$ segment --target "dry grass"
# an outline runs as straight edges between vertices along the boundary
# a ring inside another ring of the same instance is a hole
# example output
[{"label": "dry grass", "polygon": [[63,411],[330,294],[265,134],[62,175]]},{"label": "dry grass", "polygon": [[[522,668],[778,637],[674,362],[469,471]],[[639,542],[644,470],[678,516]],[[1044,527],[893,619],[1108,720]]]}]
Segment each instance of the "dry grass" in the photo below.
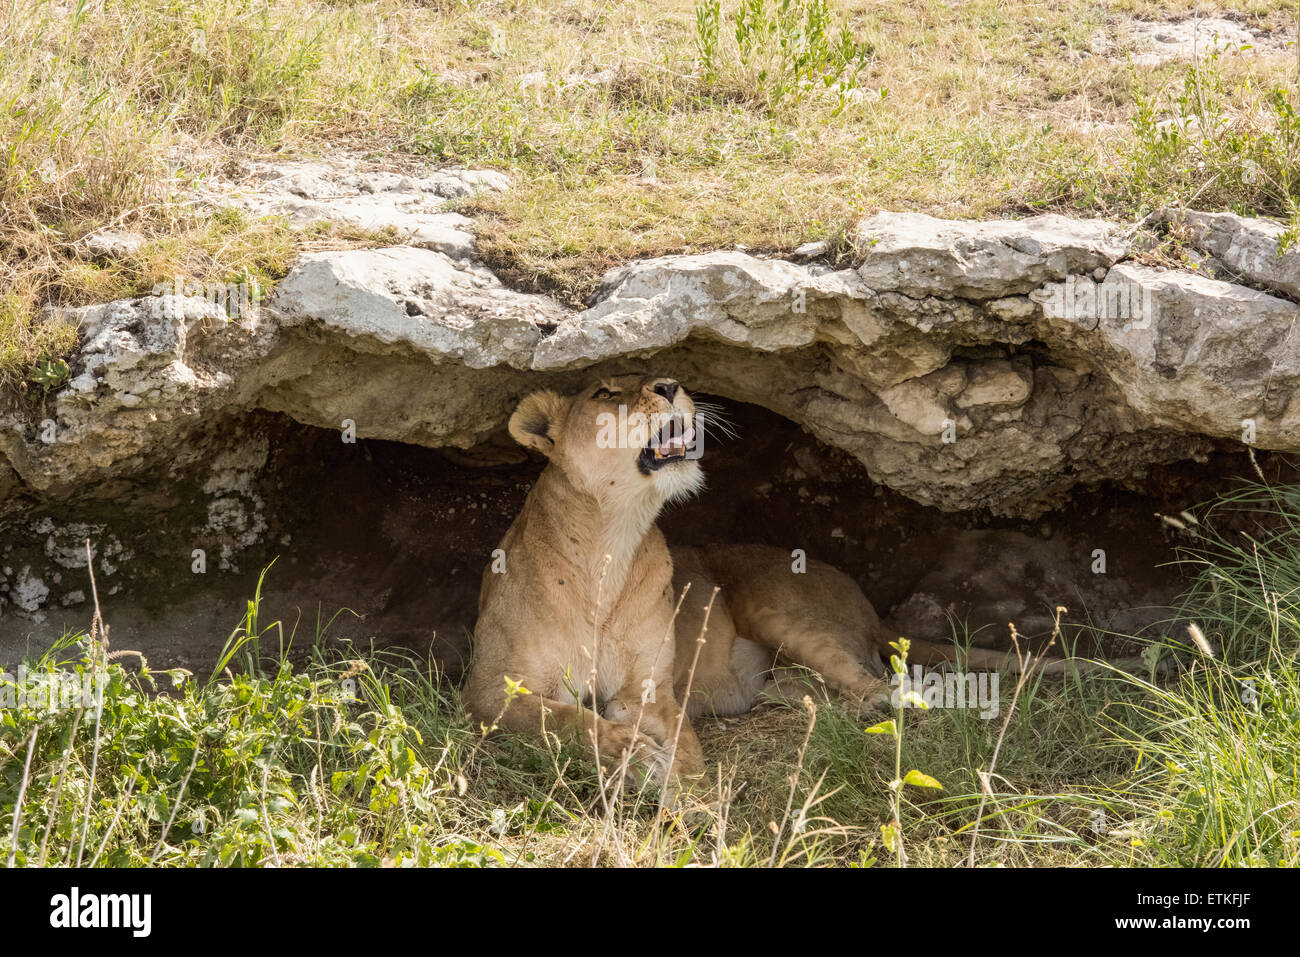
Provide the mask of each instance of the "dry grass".
[{"label": "dry grass", "polygon": [[[63,641],[22,675],[0,679],[12,702],[0,727],[0,810],[15,866],[95,860],[111,866],[388,865],[899,866],[905,859],[885,845],[884,826],[902,833],[908,866],[1293,866],[1300,860],[1295,765],[1300,753],[1296,643],[1300,636],[1300,487],[1256,485],[1225,496],[1202,514],[1205,536],[1186,558],[1199,573],[1175,621],[1201,621],[1220,649],[1212,658],[1171,634],[1152,650],[1179,653],[1187,669],[1158,682],[1107,672],[1051,680],[1033,676],[1001,690],[997,716],[964,706],[894,713],[902,736],[864,732],[881,718],[821,697],[813,683],[804,704],[767,703],[740,717],[695,721],[710,772],[668,810],[653,789],[622,788],[624,766],[602,775],[590,759],[590,744],[488,733],[465,715],[455,690],[428,663],[393,651],[339,661],[320,630],[305,668],[261,651],[293,644],[294,628],[260,619],[261,585],[206,682],[182,670],[150,672],[134,652],[116,651],[83,635]],[[1219,534],[1219,519],[1239,511],[1250,517],[1256,535]],[[918,769],[942,786],[896,786],[900,769]],[[102,699],[75,676],[95,673],[104,682]],[[108,635],[97,615],[91,634]]]},{"label": "dry grass", "polygon": [[[191,188],[243,153],[318,145],[342,131],[352,133],[359,117],[382,105],[378,78],[389,74],[371,19],[343,8],[316,19],[305,16],[308,3],[270,4],[254,0],[206,0],[202,2],[91,0],[69,3],[13,1],[0,19],[0,197],[0,284],[6,302],[0,327],[0,384],[20,385],[34,361],[66,353],[71,342],[67,328],[42,316],[44,305],[90,303],[144,292],[158,281],[178,274],[200,280],[272,282],[286,271],[297,239],[284,223],[255,221],[186,202]],[[80,240],[101,227],[136,231],[148,240],[138,253],[116,261],[91,261]]]},{"label": "dry grass", "polygon": [[[1123,217],[1202,185],[1159,172],[1145,182],[1134,167],[1132,123],[1144,96],[1166,112],[1183,81],[1184,65],[1134,68],[1124,54],[1129,19],[1190,14],[1193,1],[1097,3],[1084,0],[917,2],[838,0],[829,4],[832,31],[845,26],[869,53],[851,103],[817,91],[779,104],[739,68],[707,79],[698,66],[695,0],[613,3],[596,0],[512,0],[311,2],[307,0],[93,0],[69,3],[11,1],[0,28],[0,287],[6,296],[0,338],[0,378],[14,385],[36,360],[67,352],[69,332],[39,319],[45,304],[90,302],[145,291],[157,274],[227,281],[249,275],[268,283],[284,272],[299,241],[283,223],[230,222],[183,201],[189,187],[243,154],[329,154],[339,149],[503,169],[512,175],[516,189],[465,204],[479,217],[483,255],[508,278],[581,303],[604,268],[628,258],[736,246],[777,251],[825,238],[840,250],[855,218],[886,207],[962,218],[1055,209]],[[1248,91],[1295,84],[1296,59],[1288,56],[1224,58],[1220,65],[1229,110],[1251,110]],[[87,262],[77,244],[88,231],[110,225],[138,231],[150,240],[140,256],[117,262]],[[1256,28],[1295,37],[1293,0],[1230,0],[1216,7]],[[1250,200],[1239,187],[1201,198],[1221,205]],[[1114,41],[1104,56],[1089,52],[1096,33]]]}]

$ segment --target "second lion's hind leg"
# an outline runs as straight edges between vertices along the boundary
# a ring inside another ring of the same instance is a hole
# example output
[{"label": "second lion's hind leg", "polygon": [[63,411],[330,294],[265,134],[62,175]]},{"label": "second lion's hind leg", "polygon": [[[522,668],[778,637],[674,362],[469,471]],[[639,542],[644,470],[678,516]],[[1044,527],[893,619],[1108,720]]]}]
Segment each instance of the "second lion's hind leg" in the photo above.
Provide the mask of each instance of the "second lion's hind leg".
[{"label": "second lion's hind leg", "polygon": [[825,622],[800,621],[797,617],[769,612],[753,616],[750,622],[753,636],[787,662],[808,668],[820,675],[832,691],[874,709],[887,709],[890,705],[890,686],[884,678],[879,657],[871,646],[854,633],[857,624],[850,621],[829,628]]}]

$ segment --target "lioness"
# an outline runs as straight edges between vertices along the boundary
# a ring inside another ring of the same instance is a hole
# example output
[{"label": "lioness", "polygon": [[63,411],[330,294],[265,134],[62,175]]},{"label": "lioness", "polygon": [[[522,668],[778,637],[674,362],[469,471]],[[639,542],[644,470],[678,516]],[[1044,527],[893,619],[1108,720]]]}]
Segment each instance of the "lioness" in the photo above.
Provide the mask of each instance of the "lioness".
[{"label": "lioness", "polygon": [[[741,713],[753,706],[778,661],[807,666],[821,675],[832,690],[878,707],[890,704],[882,661],[893,639],[853,579],[820,561],[795,574],[788,551],[766,546],[732,545],[669,549],[654,520],[665,503],[693,494],[702,486],[695,404],[672,379],[631,375],[602,379],[567,399],[547,390],[525,397],[508,422],[511,436],[550,459],[483,575],[475,635],[476,650],[464,690],[467,707],[477,720],[535,734],[550,729],[593,739],[600,758],[618,762],[627,754],[647,763],[655,780],[703,772],[703,759],[697,738],[679,703],[688,700],[688,715]],[[960,658],[969,668],[1019,670],[1017,658],[973,648]],[[912,639],[911,661],[923,664],[958,661],[956,648]],[[1057,659],[1041,667],[1045,673],[1105,666]],[[633,423],[623,436],[609,429],[612,422]],[[509,695],[507,680],[521,684],[529,693]],[[675,619],[675,601],[691,585]]]},{"label": "lioness", "polygon": [[[465,704],[476,719],[519,731],[585,733],[603,760],[619,761],[627,751],[649,763],[653,778],[703,773],[703,758],[695,733],[682,714],[673,687],[674,649],[672,559],[655,519],[664,504],[697,491],[704,479],[693,454],[695,409],[691,398],[671,379],[630,375],[600,380],[569,399],[545,390],[525,397],[509,421],[510,435],[550,459],[483,576],[475,635],[475,655],[466,683]],[[626,435],[610,435],[608,415],[618,422],[621,408]],[[508,697],[506,679],[523,684],[529,693]]]}]

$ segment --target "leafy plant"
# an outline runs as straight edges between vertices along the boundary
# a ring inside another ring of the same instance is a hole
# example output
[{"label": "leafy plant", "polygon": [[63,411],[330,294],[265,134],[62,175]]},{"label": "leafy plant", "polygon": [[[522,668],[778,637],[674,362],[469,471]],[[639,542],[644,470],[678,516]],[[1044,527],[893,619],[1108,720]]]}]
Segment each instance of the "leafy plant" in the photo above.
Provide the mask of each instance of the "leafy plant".
[{"label": "leafy plant", "polygon": [[1124,188],[1145,206],[1153,208],[1174,202],[1211,208],[1234,207],[1246,214],[1276,216],[1292,224],[1282,248],[1294,242],[1300,217],[1300,126],[1294,89],[1276,87],[1260,90],[1247,79],[1233,86],[1224,78],[1216,53],[1186,68],[1180,91],[1170,96],[1149,95],[1135,89],[1134,137],[1129,152]]},{"label": "leafy plant", "polygon": [[901,817],[902,790],[908,785],[925,788],[942,789],[942,785],[934,778],[916,769],[909,770],[905,776],[902,772],[903,734],[903,720],[905,708],[912,707],[924,709],[928,707],[922,696],[907,685],[907,658],[910,642],[901,636],[898,641],[890,643],[897,653],[890,656],[890,665],[897,691],[896,717],[878,723],[866,729],[867,734],[891,734],[894,739],[894,775],[889,784],[892,813],[891,821],[880,825],[883,846],[894,854],[898,866],[905,867],[908,860],[904,844],[904,832]]},{"label": "leafy plant", "polygon": [[36,367],[31,377],[31,381],[47,390],[55,388],[65,383],[71,374],[68,364],[62,359],[42,359],[37,362]]},{"label": "leafy plant", "polygon": [[837,114],[858,88],[859,75],[872,58],[872,45],[857,40],[847,25],[833,31],[827,0],[771,0],[743,0],[731,18],[732,30],[726,32],[720,0],[704,0],[696,9],[696,51],[705,84],[716,89],[733,92],[761,103],[772,113],[786,103],[795,104],[818,89],[831,92],[838,99]]},{"label": "leafy plant", "polygon": [[[424,735],[398,703],[380,665],[357,661],[329,663],[317,656],[309,667],[297,671],[284,655],[266,662],[257,652],[259,592],[222,658],[224,674],[201,685],[184,669],[154,673],[146,662],[133,674],[120,661],[134,652],[104,653],[87,634],[70,635],[16,676],[0,675],[0,803],[13,827],[10,843],[14,866],[57,864],[254,866],[264,864],[370,865],[447,864],[466,866],[501,863],[502,853],[458,834],[443,818],[445,798],[457,790],[458,769],[450,749],[434,748],[435,764],[428,763]],[[233,673],[224,667],[242,650],[247,670]]]}]

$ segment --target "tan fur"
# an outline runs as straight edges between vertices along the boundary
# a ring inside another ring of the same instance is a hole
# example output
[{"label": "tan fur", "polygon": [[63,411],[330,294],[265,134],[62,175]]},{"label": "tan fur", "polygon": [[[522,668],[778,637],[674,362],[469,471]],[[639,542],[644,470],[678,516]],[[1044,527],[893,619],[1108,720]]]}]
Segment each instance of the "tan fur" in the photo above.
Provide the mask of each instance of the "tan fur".
[{"label": "tan fur", "polygon": [[[665,502],[691,493],[703,483],[697,461],[678,461],[645,475],[637,463],[645,439],[631,434],[626,447],[603,448],[597,441],[599,412],[617,413],[620,403],[632,414],[680,414],[688,424],[694,421],[694,404],[682,389],[670,401],[654,391],[656,386],[676,386],[671,380],[634,375],[602,380],[567,400],[549,391],[526,397],[509,421],[516,440],[551,459],[499,547],[504,553],[504,574],[488,568],[483,575],[475,637],[476,652],[467,681],[465,699],[470,712],[480,721],[534,734],[550,731],[595,741],[601,760],[616,763],[629,751],[661,782],[672,774],[693,775],[703,772],[703,756],[690,723],[681,718],[672,683],[674,653],[672,563],[654,519]],[[506,677],[521,683],[529,692],[506,706]],[[615,392],[611,399],[593,397],[599,387]]]},{"label": "tan fur", "polygon": [[[820,674],[832,691],[877,708],[890,707],[890,690],[884,665],[898,636],[884,627],[854,579],[825,563],[807,558],[803,572],[795,573],[791,552],[777,547],[753,545],[717,545],[700,548],[674,548],[671,552],[675,567],[674,589],[679,593],[690,585],[676,628],[678,643],[675,681],[679,699],[684,699],[689,678],[688,716],[740,714],[752,707],[765,687],[767,673],[780,662],[804,666]],[[975,671],[998,670],[1018,674],[1022,665],[1015,655],[975,648],[963,652],[952,646],[910,637],[909,662],[925,665],[956,663]],[[1039,662],[1036,673],[1050,675],[1106,669],[1102,663],[1054,658]],[[688,674],[697,638],[705,622],[705,608],[715,587],[721,589],[707,617],[706,641],[692,679]],[[1137,659],[1113,662],[1114,667],[1139,668]]]},{"label": "tan fur", "polygon": [[887,705],[889,696],[880,649],[888,640],[873,609],[852,579],[825,563],[809,560],[803,574],[793,572],[791,553],[776,547],[749,545],[672,549],[676,569],[675,590],[691,585],[677,623],[678,645],[676,682],[679,693],[684,691],[692,643],[703,625],[705,605],[715,586],[722,589],[708,616],[706,645],[692,682],[687,713],[736,714],[747,710],[755,703],[771,668],[780,660],[803,665],[821,674],[834,691],[878,705]]},{"label": "tan fur", "polygon": [[[688,424],[695,422],[695,404],[672,380],[624,375],[597,382],[568,399],[546,390],[526,397],[509,422],[512,437],[551,459],[501,543],[504,571],[495,559],[483,573],[474,654],[464,698],[476,720],[527,733],[556,732],[594,743],[603,764],[631,756],[659,782],[704,771],[700,745],[678,702],[688,701],[688,715],[741,713],[755,705],[777,663],[804,665],[822,676],[831,690],[874,707],[889,707],[884,664],[894,640],[854,580],[825,563],[809,559],[803,572],[795,573],[790,552],[769,546],[723,545],[669,550],[654,520],[665,503],[698,490],[703,480],[697,461],[680,460],[647,473],[640,457],[648,436],[633,431],[621,447],[599,441],[601,413],[677,414]],[[924,665],[958,661],[972,670],[1020,670],[1016,658],[978,649],[959,654],[955,648],[912,638],[910,660]],[[1057,659],[1039,666],[1047,674],[1103,666]],[[529,691],[507,701],[507,678]],[[675,598],[685,593],[679,616],[674,622]]]}]

